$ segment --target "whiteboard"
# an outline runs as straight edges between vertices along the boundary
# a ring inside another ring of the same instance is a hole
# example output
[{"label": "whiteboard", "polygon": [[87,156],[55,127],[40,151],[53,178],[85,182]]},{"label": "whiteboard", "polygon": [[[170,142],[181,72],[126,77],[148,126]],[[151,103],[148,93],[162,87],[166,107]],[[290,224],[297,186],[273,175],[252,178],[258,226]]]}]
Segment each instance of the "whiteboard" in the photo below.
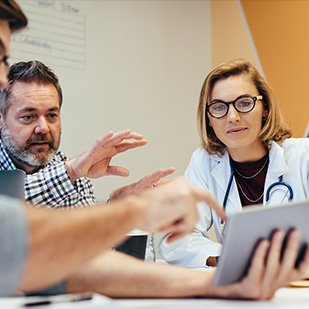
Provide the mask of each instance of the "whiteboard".
[{"label": "whiteboard", "polygon": [[95,192],[99,200],[105,200],[111,191],[120,186],[133,182],[159,168],[176,167],[178,176],[182,174],[193,151],[199,144],[196,122],[196,112],[200,89],[204,78],[211,66],[210,2],[206,1],[114,1],[77,0],[73,1],[49,0],[18,0],[21,6],[29,18],[30,23],[27,30],[14,35],[11,50],[13,62],[38,59],[43,62],[55,71],[60,80],[64,96],[62,112],[62,135],[61,150],[71,157],[81,152],[95,142],[96,138],[111,130],[118,130],[130,128],[145,135],[149,143],[145,146],[120,155],[112,160],[112,164],[124,166],[130,169],[130,176],[126,178],[109,176],[94,180]]}]

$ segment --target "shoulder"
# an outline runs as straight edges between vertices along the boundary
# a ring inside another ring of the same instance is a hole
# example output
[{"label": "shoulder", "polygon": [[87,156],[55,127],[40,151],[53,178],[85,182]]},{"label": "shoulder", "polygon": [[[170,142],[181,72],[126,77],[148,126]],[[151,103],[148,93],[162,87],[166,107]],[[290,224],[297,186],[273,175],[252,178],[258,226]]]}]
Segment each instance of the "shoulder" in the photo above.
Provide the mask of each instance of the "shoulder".
[{"label": "shoulder", "polygon": [[301,152],[303,151],[308,152],[309,150],[309,138],[288,138],[290,139],[286,139],[281,145],[281,146],[286,153],[286,151],[288,152],[292,151],[293,152]]},{"label": "shoulder", "polygon": [[206,150],[201,147],[198,147],[193,153],[191,157],[190,164],[192,166],[198,166],[202,164],[206,161],[210,161],[209,160],[211,156]]},{"label": "shoulder", "polygon": [[304,162],[309,160],[309,138],[289,138],[284,141],[281,145],[277,145],[277,143],[275,148],[279,150],[275,151],[276,154],[282,153],[282,155],[288,163],[289,162],[293,163],[298,162]]},{"label": "shoulder", "polygon": [[200,147],[194,151],[192,155],[192,159],[201,160],[205,160],[205,159],[209,160],[222,158],[216,154],[209,154],[204,148]]},{"label": "shoulder", "polygon": [[200,158],[204,157],[209,156],[208,152],[204,149],[201,147],[197,148],[194,152],[193,151],[192,158]]},{"label": "shoulder", "polygon": [[200,147],[194,151],[191,157],[189,167],[199,168],[207,166],[208,168],[215,166],[222,161],[224,161],[229,157],[226,153],[222,156],[215,154],[209,154],[204,148]]}]

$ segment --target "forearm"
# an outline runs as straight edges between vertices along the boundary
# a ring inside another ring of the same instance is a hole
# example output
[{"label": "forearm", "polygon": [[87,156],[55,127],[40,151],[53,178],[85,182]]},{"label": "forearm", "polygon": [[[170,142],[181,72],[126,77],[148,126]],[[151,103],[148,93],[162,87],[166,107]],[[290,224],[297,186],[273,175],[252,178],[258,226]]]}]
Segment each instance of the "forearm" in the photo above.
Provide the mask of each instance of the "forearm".
[{"label": "forearm", "polygon": [[[123,240],[125,234],[138,225],[140,207],[139,202],[136,198],[125,199],[121,204],[115,203],[113,208],[105,207],[93,207],[93,209],[78,209],[67,211],[53,212],[43,209],[26,208],[28,220],[30,239],[29,250],[24,272],[20,286],[20,290],[29,291],[42,288],[66,277],[79,267],[79,266],[104,250],[108,249]],[[115,222],[122,222],[116,226]]]},{"label": "forearm", "polygon": [[113,251],[102,254],[80,269],[72,276],[68,279],[68,293],[90,291],[114,297],[164,297],[168,298],[177,297],[186,297],[204,295],[207,291],[207,287],[210,283],[212,276],[212,272],[205,272],[187,269],[169,265],[147,263],[123,254]]}]

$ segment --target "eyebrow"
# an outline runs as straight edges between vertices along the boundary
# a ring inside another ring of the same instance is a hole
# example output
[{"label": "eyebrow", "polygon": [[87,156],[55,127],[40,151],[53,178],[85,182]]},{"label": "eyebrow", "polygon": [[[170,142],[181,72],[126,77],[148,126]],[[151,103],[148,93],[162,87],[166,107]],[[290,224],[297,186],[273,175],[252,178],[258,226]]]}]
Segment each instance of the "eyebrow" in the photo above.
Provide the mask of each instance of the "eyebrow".
[{"label": "eyebrow", "polygon": [[[25,107],[27,108],[24,108],[18,111],[18,113],[29,112],[34,112],[38,111],[38,109],[30,107]],[[47,112],[60,112],[60,108],[58,107],[55,107],[48,109]]]},{"label": "eyebrow", "polygon": [[234,102],[239,99],[243,97],[252,97],[252,95],[248,94],[243,94],[239,96],[235,99],[231,101],[226,101],[219,99],[214,99],[210,101],[210,104],[220,102],[225,103],[229,103]]}]

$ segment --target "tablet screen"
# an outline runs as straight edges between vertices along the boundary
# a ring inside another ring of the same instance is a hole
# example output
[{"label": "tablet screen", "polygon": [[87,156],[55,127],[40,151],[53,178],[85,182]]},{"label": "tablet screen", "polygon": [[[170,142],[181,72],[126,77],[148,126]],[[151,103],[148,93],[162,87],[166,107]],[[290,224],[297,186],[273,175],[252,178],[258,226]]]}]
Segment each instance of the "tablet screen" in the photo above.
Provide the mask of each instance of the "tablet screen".
[{"label": "tablet screen", "polygon": [[279,229],[287,233],[293,228],[297,228],[300,232],[300,239],[301,239],[297,264],[302,258],[309,240],[309,201],[299,203],[292,203],[275,207],[260,208],[262,206],[249,208],[230,217],[226,223],[225,238],[223,244],[222,254],[219,259],[215,280],[216,285],[226,284],[238,281],[245,275],[251,260],[251,257],[257,244],[260,239],[270,239],[274,230]]}]

